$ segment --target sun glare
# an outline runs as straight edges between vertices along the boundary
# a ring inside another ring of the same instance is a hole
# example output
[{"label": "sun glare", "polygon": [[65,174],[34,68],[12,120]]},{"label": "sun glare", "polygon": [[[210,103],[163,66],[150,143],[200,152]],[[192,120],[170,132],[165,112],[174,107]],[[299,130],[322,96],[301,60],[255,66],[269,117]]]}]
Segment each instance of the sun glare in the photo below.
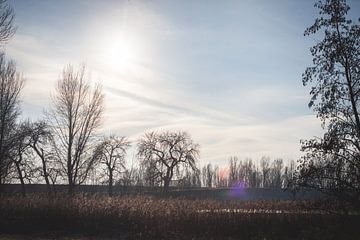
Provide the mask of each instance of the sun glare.
[{"label": "sun glare", "polygon": [[118,69],[119,68],[129,68],[134,66],[142,57],[142,46],[140,42],[136,38],[132,36],[128,36],[124,31],[120,33],[109,36],[104,42],[103,45],[103,58],[104,64],[112,68]]}]

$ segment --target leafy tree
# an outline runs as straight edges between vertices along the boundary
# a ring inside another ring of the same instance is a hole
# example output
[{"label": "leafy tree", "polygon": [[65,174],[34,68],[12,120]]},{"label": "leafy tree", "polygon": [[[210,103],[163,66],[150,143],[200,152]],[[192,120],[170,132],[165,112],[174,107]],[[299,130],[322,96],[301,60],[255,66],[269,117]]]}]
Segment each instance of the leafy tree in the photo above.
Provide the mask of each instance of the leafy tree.
[{"label": "leafy tree", "polygon": [[321,33],[317,35],[324,38],[310,49],[313,57],[313,66],[307,68],[303,76],[303,84],[311,86],[309,106],[317,113],[317,117],[321,119],[325,134],[321,137],[302,141],[302,150],[305,154],[300,161],[300,165],[296,174],[298,186],[318,189],[339,198],[359,205],[360,201],[360,121],[359,117],[360,89],[360,26],[347,19],[347,14],[350,8],[344,0],[319,0],[315,5],[320,11],[320,17],[316,19],[314,24],[305,30],[304,36]]}]

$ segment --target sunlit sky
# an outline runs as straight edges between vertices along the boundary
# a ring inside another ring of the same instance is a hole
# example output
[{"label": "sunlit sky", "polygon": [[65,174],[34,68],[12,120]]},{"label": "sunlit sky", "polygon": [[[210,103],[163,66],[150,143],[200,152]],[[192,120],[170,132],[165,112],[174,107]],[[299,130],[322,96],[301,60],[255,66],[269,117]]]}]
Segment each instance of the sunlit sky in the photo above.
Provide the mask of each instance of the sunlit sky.
[{"label": "sunlit sky", "polygon": [[[39,119],[50,105],[50,95],[64,65],[85,63],[91,79],[102,83],[106,97],[106,109],[102,132],[128,136],[134,142],[146,131],[167,129],[188,131],[201,146],[201,164],[210,163],[222,165],[226,164],[230,156],[259,159],[262,155],[287,159],[296,159],[301,156],[299,140],[321,134],[320,122],[307,107],[310,89],[302,86],[301,74],[311,63],[309,49],[319,37],[303,37],[304,29],[313,22],[318,13],[312,0],[300,1],[296,0],[180,1],[151,0],[145,1],[116,1],[68,0],[58,1],[36,0],[10,0],[16,14],[17,33],[6,47],[7,56],[15,60],[27,81],[22,96],[23,118]],[[352,16],[359,17],[360,1],[349,1]]]}]

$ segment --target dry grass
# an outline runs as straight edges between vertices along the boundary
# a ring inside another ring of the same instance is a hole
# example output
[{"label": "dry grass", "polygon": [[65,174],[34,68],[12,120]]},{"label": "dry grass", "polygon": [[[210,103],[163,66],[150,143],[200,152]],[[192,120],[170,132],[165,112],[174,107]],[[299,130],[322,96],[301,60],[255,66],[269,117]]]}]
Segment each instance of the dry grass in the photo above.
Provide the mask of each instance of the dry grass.
[{"label": "dry grass", "polygon": [[0,233],[28,233],[55,232],[60,235],[65,232],[95,235],[101,234],[102,238],[117,236],[125,236],[130,239],[187,239],[191,238],[204,239],[212,238],[217,239],[226,239],[230,238],[243,239],[359,239],[360,231],[357,226],[360,219],[354,210],[335,202],[303,201],[239,201],[225,202],[209,200],[164,199],[141,196],[135,196],[109,197],[101,195],[78,195],[70,197],[65,195],[48,196],[44,195],[32,195],[24,198],[17,196],[4,196],[0,198]]}]

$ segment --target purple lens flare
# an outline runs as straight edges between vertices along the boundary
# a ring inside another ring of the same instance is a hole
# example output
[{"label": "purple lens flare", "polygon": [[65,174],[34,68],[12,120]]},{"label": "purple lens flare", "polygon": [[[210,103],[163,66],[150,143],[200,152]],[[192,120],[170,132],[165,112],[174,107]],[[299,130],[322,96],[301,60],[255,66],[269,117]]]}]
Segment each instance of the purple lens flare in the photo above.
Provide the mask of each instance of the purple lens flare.
[{"label": "purple lens flare", "polygon": [[240,198],[245,196],[246,194],[245,190],[246,188],[246,184],[244,180],[241,180],[234,184],[233,184],[229,191],[229,196],[231,197]]}]

